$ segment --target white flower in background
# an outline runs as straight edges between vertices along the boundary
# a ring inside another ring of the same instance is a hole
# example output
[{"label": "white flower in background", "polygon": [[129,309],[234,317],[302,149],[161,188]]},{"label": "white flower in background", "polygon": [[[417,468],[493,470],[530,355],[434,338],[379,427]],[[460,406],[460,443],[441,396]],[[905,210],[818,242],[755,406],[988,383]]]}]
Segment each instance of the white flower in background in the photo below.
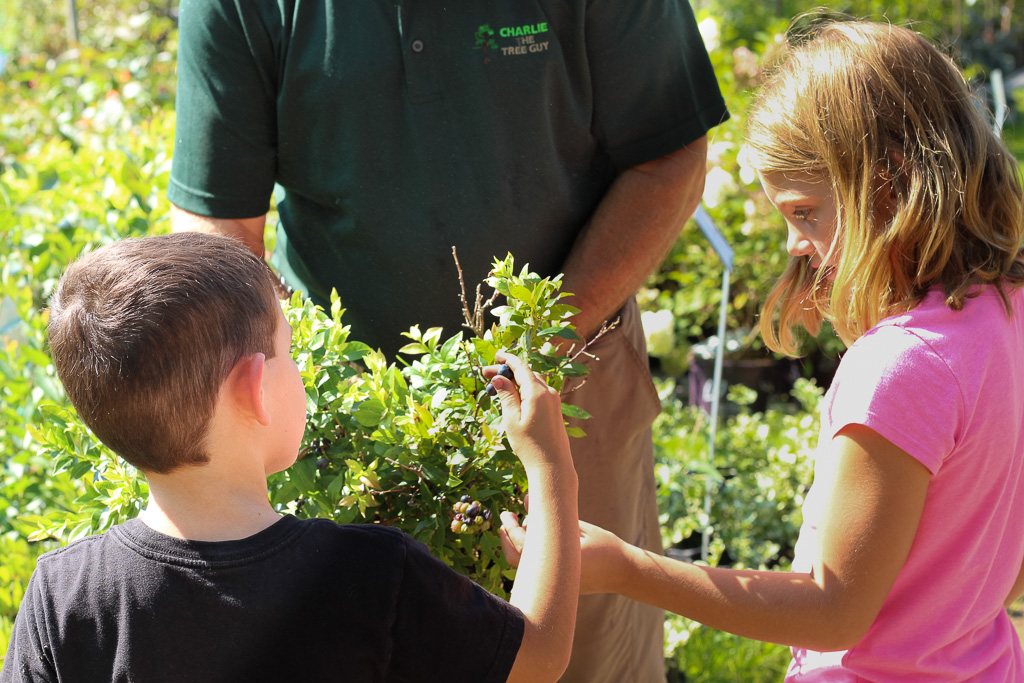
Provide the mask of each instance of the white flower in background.
[{"label": "white flower in background", "polygon": [[716,50],[719,46],[718,37],[719,39],[719,26],[713,17],[707,17],[699,22],[698,28],[704,42],[706,50],[709,52]]},{"label": "white flower in background", "polygon": [[135,99],[140,93],[141,95],[143,89],[141,83],[133,80],[125,84],[121,90],[122,97],[126,99]]},{"label": "white flower in background", "polygon": [[644,311],[641,315],[641,320],[647,344],[648,354],[653,357],[663,357],[669,354],[675,346],[675,323],[674,316],[670,310],[662,309],[657,311]]},{"label": "white flower in background", "polygon": [[[696,357],[704,359],[714,359],[719,345],[719,336],[713,335],[698,343],[691,346],[690,350]],[[742,330],[732,330],[726,332],[725,339],[724,355],[734,354],[740,351],[745,345],[746,333]]]},{"label": "white flower in background", "polygon": [[714,208],[720,205],[730,191],[734,190],[735,184],[733,176],[723,168],[719,167],[713,167],[708,173],[706,177],[703,198],[704,205],[708,208]]},{"label": "white flower in background", "polygon": [[750,165],[749,158],[749,149],[747,145],[743,145],[740,149],[737,155],[737,162],[739,165],[739,175],[740,179],[744,184],[749,185],[754,184],[758,179],[756,170]]},{"label": "white flower in background", "polygon": [[725,155],[730,152],[735,146],[733,142],[726,140],[718,140],[711,143],[708,148],[707,160],[709,165],[714,166],[722,165]]},{"label": "white flower in background", "polygon": [[654,306],[660,292],[657,288],[640,287],[637,291],[635,295],[637,302],[642,310],[646,309],[649,306]]}]

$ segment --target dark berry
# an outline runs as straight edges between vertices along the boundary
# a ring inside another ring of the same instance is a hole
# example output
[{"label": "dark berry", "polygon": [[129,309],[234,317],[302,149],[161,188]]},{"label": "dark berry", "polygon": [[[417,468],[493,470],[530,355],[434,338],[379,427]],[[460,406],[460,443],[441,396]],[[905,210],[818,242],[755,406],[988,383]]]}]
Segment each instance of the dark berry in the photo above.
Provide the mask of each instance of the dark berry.
[{"label": "dark berry", "polygon": [[485,509],[482,514],[484,519],[485,520],[489,521],[491,519],[492,515],[491,511],[489,509]]},{"label": "dark berry", "polygon": [[327,457],[320,457],[317,461],[316,466],[318,470],[324,470],[328,468],[330,463]]},{"label": "dark berry", "polygon": [[467,494],[460,497],[460,502],[467,503],[471,502],[472,499],[470,495]]},{"label": "dark berry", "polygon": [[497,374],[510,380],[510,381],[514,381],[514,376],[512,371],[507,364],[501,364],[498,369]]},{"label": "dark berry", "polygon": [[473,517],[477,516],[480,512],[480,505],[475,502],[471,505],[470,505],[466,512],[469,516]]},{"label": "dark berry", "polygon": [[497,392],[495,388],[492,383],[488,383],[485,388],[486,392],[489,396],[496,396]]}]

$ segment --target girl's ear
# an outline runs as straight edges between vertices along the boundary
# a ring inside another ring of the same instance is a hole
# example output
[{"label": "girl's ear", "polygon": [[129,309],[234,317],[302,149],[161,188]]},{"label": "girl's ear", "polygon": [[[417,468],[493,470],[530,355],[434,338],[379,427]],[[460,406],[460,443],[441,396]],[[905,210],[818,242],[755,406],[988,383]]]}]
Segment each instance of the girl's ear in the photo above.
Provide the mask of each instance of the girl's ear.
[{"label": "girl's ear", "polygon": [[264,403],[263,379],[266,366],[266,359],[264,353],[256,353],[250,358],[241,362],[242,367],[237,368],[239,372],[238,381],[238,397],[255,418],[260,425],[270,426],[271,419]]}]

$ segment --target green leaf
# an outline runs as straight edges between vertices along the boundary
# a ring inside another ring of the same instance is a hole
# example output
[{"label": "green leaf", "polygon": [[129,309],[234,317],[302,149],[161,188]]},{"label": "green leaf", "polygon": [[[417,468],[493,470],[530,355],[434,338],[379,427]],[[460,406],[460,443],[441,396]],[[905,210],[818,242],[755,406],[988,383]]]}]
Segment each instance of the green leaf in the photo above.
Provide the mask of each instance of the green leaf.
[{"label": "green leaf", "polygon": [[436,466],[424,463],[421,467],[425,476],[431,481],[440,485],[445,485],[448,480],[448,475],[446,470]]},{"label": "green leaf", "polygon": [[580,377],[589,374],[589,368],[586,364],[578,362],[571,362],[561,367],[561,374],[566,377]]},{"label": "green leaf", "polygon": [[287,471],[288,477],[301,492],[311,491],[315,489],[315,479],[316,466],[315,459],[311,458],[305,458],[294,463]]},{"label": "green leaf", "polygon": [[353,413],[356,420],[364,427],[375,427],[379,425],[386,408],[382,401],[375,397],[371,397],[358,405]]},{"label": "green leaf", "polygon": [[534,292],[521,285],[515,284],[514,283],[509,285],[509,295],[513,298],[527,304],[532,305],[535,303],[534,298]]},{"label": "green leaf", "polygon": [[416,355],[428,353],[427,347],[423,344],[415,341],[414,343],[406,344],[398,350],[398,353],[403,354]]},{"label": "green leaf", "polygon": [[350,341],[345,344],[343,349],[340,353],[341,360],[350,362],[360,360],[373,350],[365,343],[354,341]]},{"label": "green leaf", "polygon": [[566,403],[562,403],[562,414],[568,417],[580,419],[587,419],[591,417],[589,413],[580,407]]}]

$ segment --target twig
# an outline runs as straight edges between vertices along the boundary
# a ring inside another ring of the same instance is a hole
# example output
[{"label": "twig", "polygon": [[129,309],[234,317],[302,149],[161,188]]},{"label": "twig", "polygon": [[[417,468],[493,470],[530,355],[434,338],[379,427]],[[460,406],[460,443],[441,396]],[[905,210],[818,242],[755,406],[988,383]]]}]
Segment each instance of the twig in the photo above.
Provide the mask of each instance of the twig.
[{"label": "twig", "polygon": [[[616,328],[621,323],[621,318],[617,317],[609,324],[607,321],[603,322],[601,327],[596,334],[586,341],[579,351],[573,352],[575,345],[570,348],[570,362],[575,362],[580,356],[585,355],[596,360],[600,360],[593,354],[586,350],[599,339]],[[580,389],[586,382],[586,378],[583,378],[580,382],[564,393],[566,395],[570,394]]]},{"label": "twig", "polygon": [[460,299],[462,303],[465,325],[473,329],[472,325],[473,319],[470,313],[466,296],[466,288],[462,269],[457,254],[456,246],[452,246],[452,252],[456,265],[460,286]]},{"label": "twig", "polygon": [[428,481],[425,476],[420,469],[410,466],[404,464],[389,457],[384,457],[385,460],[393,465],[406,470],[410,471],[414,473],[418,476],[420,480],[426,482]]},{"label": "twig", "polygon": [[473,313],[470,312],[466,295],[466,287],[462,268],[457,255],[457,249],[453,245],[452,252],[458,273],[460,288],[460,299],[462,303],[464,319],[463,326],[473,331],[477,337],[483,338],[485,332],[484,317],[485,312],[493,305],[500,293],[495,291],[487,301],[483,302],[480,283],[476,288]]}]

